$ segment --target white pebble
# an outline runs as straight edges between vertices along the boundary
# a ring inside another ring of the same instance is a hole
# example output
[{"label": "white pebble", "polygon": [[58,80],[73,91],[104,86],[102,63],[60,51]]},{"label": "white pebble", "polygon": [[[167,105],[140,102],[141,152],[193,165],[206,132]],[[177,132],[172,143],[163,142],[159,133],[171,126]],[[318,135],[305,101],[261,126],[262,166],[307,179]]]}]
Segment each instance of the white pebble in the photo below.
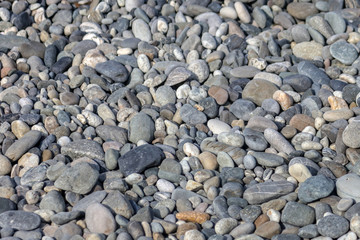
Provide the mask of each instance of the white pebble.
[{"label": "white pebble", "polygon": [[139,54],[138,58],[137,59],[138,66],[141,71],[145,73],[149,71],[151,67],[150,61],[149,61],[148,57],[144,54]]},{"label": "white pebble", "polygon": [[274,209],[269,209],[267,212],[267,216],[269,217],[270,221],[279,222],[280,222],[280,212]]},{"label": "white pebble", "polygon": [[156,184],[156,186],[160,192],[173,192],[175,188],[175,187],[172,183],[168,181],[163,179],[159,179]]},{"label": "white pebble", "polygon": [[183,145],[183,150],[185,154],[189,157],[194,156],[198,157],[200,153],[200,150],[193,144],[188,142]]}]

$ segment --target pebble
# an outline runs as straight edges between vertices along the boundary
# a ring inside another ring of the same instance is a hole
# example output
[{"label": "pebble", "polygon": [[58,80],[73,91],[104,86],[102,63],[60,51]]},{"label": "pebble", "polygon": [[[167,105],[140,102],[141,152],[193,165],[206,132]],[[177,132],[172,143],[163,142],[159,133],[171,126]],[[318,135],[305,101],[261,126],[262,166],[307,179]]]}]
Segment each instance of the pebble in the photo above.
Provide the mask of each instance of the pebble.
[{"label": "pebble", "polygon": [[329,215],[320,219],[317,225],[319,233],[324,236],[333,238],[337,238],[343,235],[348,232],[349,228],[349,222],[343,217],[336,215]]},{"label": "pebble", "polygon": [[97,233],[108,235],[116,230],[116,223],[114,218],[110,211],[104,206],[102,204],[98,203],[93,203],[95,204],[92,204],[86,208],[85,216],[85,220],[87,228],[92,232]]}]

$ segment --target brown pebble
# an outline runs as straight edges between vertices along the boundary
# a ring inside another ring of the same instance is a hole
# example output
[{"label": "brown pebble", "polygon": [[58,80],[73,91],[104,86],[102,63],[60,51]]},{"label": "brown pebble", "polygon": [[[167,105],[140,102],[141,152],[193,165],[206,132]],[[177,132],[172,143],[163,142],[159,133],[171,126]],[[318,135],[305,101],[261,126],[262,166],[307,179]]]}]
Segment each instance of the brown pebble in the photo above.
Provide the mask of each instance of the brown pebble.
[{"label": "brown pebble", "polygon": [[213,97],[219,105],[222,105],[226,103],[228,99],[228,95],[229,96],[227,91],[219,86],[211,86],[209,90],[208,91],[209,96]]},{"label": "brown pebble", "polygon": [[256,228],[255,234],[259,236],[267,239],[271,239],[273,236],[278,234],[281,232],[281,228],[279,223],[272,221],[268,221],[270,222],[267,222]]},{"label": "brown pebble", "polygon": [[46,161],[52,158],[53,156],[51,151],[47,149],[45,149],[42,153],[42,161]]},{"label": "brown pebble", "polygon": [[297,114],[293,116],[290,121],[289,124],[298,130],[301,131],[306,127],[309,126],[315,127],[315,119],[307,115],[303,114]]},{"label": "brown pebble", "polygon": [[266,214],[261,214],[254,222],[254,223],[256,227],[257,228],[264,224],[265,223],[271,220],[269,218]]},{"label": "brown pebble", "polygon": [[292,126],[289,125],[285,126],[281,131],[281,135],[282,133],[284,137],[288,139],[291,139],[297,132],[296,128]]},{"label": "brown pebble", "polygon": [[217,156],[210,152],[202,152],[198,157],[204,168],[204,169],[213,170],[217,169],[218,165],[217,160]]},{"label": "brown pebble", "polygon": [[193,211],[184,211],[186,212],[181,212],[176,214],[176,218],[180,220],[197,223],[201,224],[210,219],[210,215],[206,213]]}]

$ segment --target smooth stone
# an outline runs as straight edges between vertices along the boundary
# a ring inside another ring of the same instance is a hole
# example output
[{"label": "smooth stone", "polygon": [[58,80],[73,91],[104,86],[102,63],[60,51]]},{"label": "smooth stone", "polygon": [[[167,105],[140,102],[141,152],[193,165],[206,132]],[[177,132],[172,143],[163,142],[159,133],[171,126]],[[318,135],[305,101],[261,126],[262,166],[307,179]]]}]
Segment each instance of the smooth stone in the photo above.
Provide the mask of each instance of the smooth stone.
[{"label": "smooth stone", "polygon": [[307,60],[313,60],[322,56],[322,53],[323,45],[319,43],[315,42],[303,42],[296,44],[293,48],[293,53],[296,57],[301,58]]},{"label": "smooth stone", "polygon": [[10,161],[6,156],[2,155],[0,155],[0,176],[2,176],[6,175],[10,173],[12,168],[12,165]]},{"label": "smooth stone", "polygon": [[19,48],[19,52],[21,53],[22,57],[26,58],[30,58],[32,56],[37,56],[41,58],[44,58],[45,48],[44,44],[32,41],[29,43],[25,43],[21,44]]},{"label": "smooth stone", "polygon": [[342,140],[345,145],[351,148],[360,148],[360,140],[358,136],[359,136],[360,132],[360,122],[356,121],[353,121],[347,125],[342,134]]},{"label": "smooth stone", "polygon": [[358,188],[356,187],[360,182],[360,178],[357,174],[349,173],[337,179],[336,184],[337,195],[343,198],[349,198],[353,199],[357,202],[359,202],[360,200],[360,192]]},{"label": "smooth stone", "polygon": [[340,109],[327,111],[323,114],[323,118],[327,121],[330,122],[334,122],[341,119],[346,119],[346,120],[351,118],[352,116],[353,118],[354,113],[352,110],[344,108]]},{"label": "smooth stone", "polygon": [[200,83],[204,82],[208,77],[210,72],[209,73],[209,68],[207,62],[203,60],[195,60],[189,64],[188,69],[189,70],[196,76]]},{"label": "smooth stone", "polygon": [[299,182],[301,183],[305,181],[311,177],[312,177],[312,175],[310,171],[304,164],[300,163],[296,163],[289,166],[289,174],[293,177]]},{"label": "smooth stone", "polygon": [[53,211],[57,213],[66,211],[65,210],[65,203],[64,199],[60,193],[58,191],[52,190],[43,197],[39,205],[40,209],[52,210]]},{"label": "smooth stone", "polygon": [[95,203],[87,207],[85,214],[85,219],[86,225],[90,232],[98,233],[102,233],[106,235],[108,235],[116,230],[116,223],[114,218],[110,210],[103,205],[99,203]]},{"label": "smooth stone", "polygon": [[34,213],[17,210],[9,210],[11,211],[7,211],[0,214],[0,224],[1,228],[10,227],[17,230],[24,231],[28,231],[33,230],[39,227],[41,223],[41,221],[40,216]]},{"label": "smooth stone", "polygon": [[231,130],[231,127],[227,124],[217,119],[210,119],[207,124],[207,125],[211,131],[215,134],[218,134],[228,132]]},{"label": "smooth stone", "polygon": [[336,215],[332,214],[324,217],[319,220],[317,224],[318,229],[319,233],[323,236],[334,238],[338,238],[348,232],[349,228],[349,223],[347,219],[343,217]]},{"label": "smooth stone", "polygon": [[73,193],[85,194],[89,193],[95,185],[97,181],[100,173],[96,170],[89,164],[85,162],[80,162],[71,167],[62,173],[56,180],[54,184],[57,188],[65,190],[75,192]]},{"label": "smooth stone", "polygon": [[264,131],[264,136],[267,141],[277,150],[280,152],[283,152],[287,154],[291,154],[290,153],[295,151],[294,147],[288,142],[282,134],[277,131],[269,128]]},{"label": "smooth stone", "polygon": [[230,107],[230,112],[232,112],[236,117],[245,121],[247,121],[251,118],[250,113],[256,108],[255,104],[251,101],[243,99],[237,99]]},{"label": "smooth stone", "polygon": [[330,53],[334,58],[338,60],[342,63],[346,65],[351,65],[358,57],[358,53],[355,47],[345,41],[337,41],[330,46]]},{"label": "smooth stone", "polygon": [[227,144],[231,146],[238,147],[242,147],[244,144],[244,138],[241,134],[237,133],[229,132],[221,132],[220,134],[219,132],[218,138],[217,138],[219,142]]},{"label": "smooth stone", "polygon": [[271,99],[275,91],[279,90],[278,89],[274,84],[266,80],[260,79],[254,79],[248,83],[245,87],[242,93],[242,98],[245,99],[249,100],[253,102],[259,106],[261,106],[263,101],[266,99]]},{"label": "smooth stone", "polygon": [[118,159],[118,163],[120,171],[126,176],[127,176],[133,173],[140,173],[150,167],[157,166],[160,164],[161,160],[165,157],[163,151],[159,148],[152,145],[146,144],[129,151]]},{"label": "smooth stone", "polygon": [[312,202],[319,199],[324,198],[330,195],[331,194],[335,187],[334,181],[330,179],[323,175],[318,175],[309,178],[299,186],[298,197],[301,201],[308,203],[308,202]]},{"label": "smooth stone", "polygon": [[187,80],[191,77],[192,73],[192,72],[183,67],[176,67],[170,72],[165,82],[165,85],[172,86],[176,85],[183,82]]},{"label": "smooth stone", "polygon": [[276,124],[271,120],[267,118],[260,116],[253,116],[248,122],[248,123],[246,126],[246,128],[250,128],[256,131],[263,132],[266,130],[264,129],[270,128],[276,130],[278,130],[278,128]]},{"label": "smooth stone", "polygon": [[304,92],[310,88],[312,84],[312,80],[308,77],[304,75],[300,74],[293,74],[283,78],[283,84],[288,84],[298,92]]},{"label": "smooth stone", "polygon": [[310,78],[314,83],[319,84],[329,84],[330,80],[330,79],[325,72],[317,68],[315,65],[308,61],[303,61],[299,63],[297,68],[299,73],[300,74],[304,75]]},{"label": "smooth stone", "polygon": [[252,78],[261,71],[255,67],[251,66],[242,66],[240,67],[235,68],[230,71],[230,75],[233,77],[240,78]]},{"label": "smooth stone", "polygon": [[313,28],[319,32],[327,39],[331,37],[331,36],[335,34],[328,22],[322,17],[320,16],[313,16],[308,20],[308,24]]},{"label": "smooth stone", "polygon": [[251,149],[255,151],[263,151],[268,147],[268,143],[263,134],[263,133],[254,130],[250,128],[245,128],[243,132],[243,134],[245,138],[245,142],[247,146]]},{"label": "smooth stone", "polygon": [[230,233],[237,225],[237,220],[236,220],[232,218],[222,218],[224,219],[220,219],[215,225],[215,232],[218,234],[222,235]]},{"label": "smooth stone", "polygon": [[285,181],[279,181],[275,182],[269,182],[259,183],[252,186],[248,188],[244,191],[243,198],[247,200],[250,204],[260,204],[287,194],[291,192],[295,189],[295,187],[292,183]]},{"label": "smooth stone", "polygon": [[6,151],[5,156],[9,158],[10,160],[14,161],[18,160],[21,156],[34,146],[37,144],[41,137],[42,133],[38,131],[33,130],[28,132],[23,136],[23,137],[13,143]]},{"label": "smooth stone", "polygon": [[335,33],[338,34],[344,33],[346,30],[346,23],[343,17],[339,14],[335,12],[327,12],[324,17],[325,19],[330,25]]},{"label": "smooth stone", "polygon": [[281,220],[281,222],[293,225],[298,227],[302,227],[311,224],[315,221],[315,211],[312,207],[296,202],[291,201],[287,203],[282,211]]},{"label": "smooth stone", "polygon": [[142,19],[137,19],[133,22],[132,23],[132,31],[135,37],[143,41],[150,42],[152,39],[152,35],[148,24]]},{"label": "smooth stone", "polygon": [[287,10],[290,15],[296,18],[301,20],[305,20],[308,16],[311,16],[317,13],[318,13],[318,11],[315,6],[314,4],[305,2],[293,2],[287,5]]},{"label": "smooth stone", "polygon": [[258,227],[254,233],[259,236],[265,238],[271,239],[274,236],[281,233],[281,227],[279,223],[273,221],[269,221],[262,224]]},{"label": "smooth stone", "polygon": [[136,143],[140,140],[143,140],[147,142],[151,142],[154,139],[155,125],[153,121],[150,116],[144,113],[138,113],[130,120],[129,133],[129,141]]},{"label": "smooth stone", "polygon": [[81,140],[76,140],[66,145],[61,148],[61,153],[70,157],[74,159],[82,157],[86,157],[93,158],[101,160],[104,160],[105,154],[101,146],[98,142],[91,140],[83,139],[79,139]]},{"label": "smooth stone", "polygon": [[115,82],[123,83],[124,82],[128,79],[129,74],[127,69],[126,69],[124,65],[116,61],[112,60],[109,61],[97,63],[95,67],[96,71],[105,76],[109,78]]},{"label": "smooth stone", "polygon": [[176,102],[176,95],[174,90],[169,86],[168,86],[164,85],[166,86],[161,86],[156,90],[155,95],[155,101],[161,106],[163,106],[167,104],[175,104]]},{"label": "smooth stone", "polygon": [[54,63],[51,67],[51,71],[55,73],[56,74],[62,73],[69,69],[71,66],[73,59],[70,57],[64,56]]},{"label": "smooth stone", "polygon": [[281,165],[284,163],[284,159],[282,157],[275,154],[263,152],[254,152],[250,154],[255,157],[258,164],[259,164],[266,167],[276,167]]},{"label": "smooth stone", "polygon": [[50,220],[56,224],[61,225],[63,225],[73,220],[81,218],[84,215],[83,212],[79,211],[72,211],[70,212],[62,212],[55,214],[50,217]]}]

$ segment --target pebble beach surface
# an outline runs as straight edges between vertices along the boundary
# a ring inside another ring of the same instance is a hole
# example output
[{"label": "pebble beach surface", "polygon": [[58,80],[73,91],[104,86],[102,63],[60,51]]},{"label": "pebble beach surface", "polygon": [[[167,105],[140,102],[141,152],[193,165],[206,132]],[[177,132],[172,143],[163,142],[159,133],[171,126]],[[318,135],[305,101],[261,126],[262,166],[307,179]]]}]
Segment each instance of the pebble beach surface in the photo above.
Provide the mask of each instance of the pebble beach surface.
[{"label": "pebble beach surface", "polygon": [[0,238],[7,240],[29,239],[58,240],[163,240],[262,240],[334,239],[353,240],[360,238],[360,57],[360,9],[359,2],[350,0],[307,1],[265,0],[100,0],[2,0],[0,7]]}]

